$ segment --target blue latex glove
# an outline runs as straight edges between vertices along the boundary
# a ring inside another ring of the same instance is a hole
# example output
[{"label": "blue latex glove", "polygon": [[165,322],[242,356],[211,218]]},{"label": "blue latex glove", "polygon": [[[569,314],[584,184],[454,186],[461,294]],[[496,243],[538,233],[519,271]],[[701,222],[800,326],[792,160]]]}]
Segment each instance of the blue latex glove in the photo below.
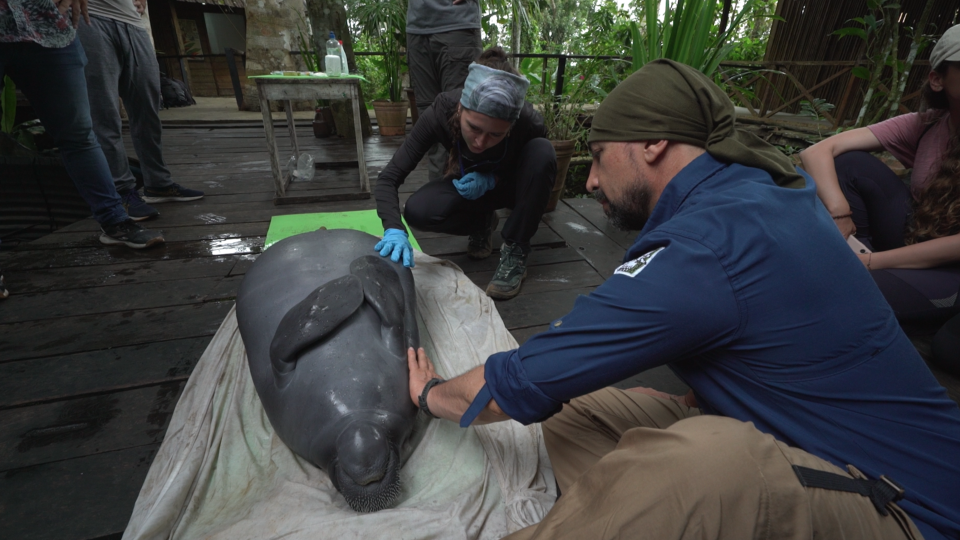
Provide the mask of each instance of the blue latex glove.
[{"label": "blue latex glove", "polygon": [[453,180],[454,185],[460,195],[469,200],[474,200],[480,197],[488,191],[494,188],[496,183],[494,175],[491,171],[487,173],[474,171],[466,174],[462,178]]},{"label": "blue latex glove", "polygon": [[389,255],[392,262],[400,262],[402,257],[403,266],[410,268],[414,267],[413,253],[413,249],[410,243],[406,232],[398,229],[387,229],[384,234],[383,239],[375,245],[374,249],[378,251],[380,255],[385,257]]}]

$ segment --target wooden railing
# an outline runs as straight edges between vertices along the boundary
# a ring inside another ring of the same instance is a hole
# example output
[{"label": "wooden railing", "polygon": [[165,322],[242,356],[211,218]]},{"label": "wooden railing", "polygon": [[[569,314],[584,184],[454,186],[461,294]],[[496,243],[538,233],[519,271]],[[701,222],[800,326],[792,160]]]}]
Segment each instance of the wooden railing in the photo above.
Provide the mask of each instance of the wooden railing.
[{"label": "wooden railing", "polygon": [[[802,100],[814,104],[819,99],[824,99],[835,107],[831,110],[818,110],[818,114],[835,129],[850,122],[861,99],[857,91],[862,81],[853,75],[853,69],[863,63],[855,61],[763,61],[759,62],[722,62],[717,74],[717,81],[723,83],[730,98],[745,108],[753,118],[771,122],[778,113],[797,111]],[[541,58],[546,64],[556,61],[556,77],[553,92],[557,98],[562,94],[570,60],[595,60],[631,62],[630,56],[597,56],[539,53],[524,53],[510,56],[517,58]],[[184,59],[226,57],[238,105],[242,108],[242,94],[240,90],[239,63],[243,53],[229,49],[226,54],[189,56],[179,55],[161,55],[158,59],[178,60],[183,74],[188,72],[184,64]],[[927,61],[916,61],[911,78],[914,87],[909,86],[899,101],[900,112],[909,112],[908,103],[917,98],[920,92],[918,83],[929,64]],[[378,56],[383,53],[356,51],[354,56]],[[813,85],[801,82],[812,78],[817,81]],[[291,51],[292,55],[301,56],[301,51]],[[828,71],[826,75],[818,77],[820,71]],[[886,93],[886,88],[881,84],[879,90]],[[810,71],[815,71],[812,77]]]}]

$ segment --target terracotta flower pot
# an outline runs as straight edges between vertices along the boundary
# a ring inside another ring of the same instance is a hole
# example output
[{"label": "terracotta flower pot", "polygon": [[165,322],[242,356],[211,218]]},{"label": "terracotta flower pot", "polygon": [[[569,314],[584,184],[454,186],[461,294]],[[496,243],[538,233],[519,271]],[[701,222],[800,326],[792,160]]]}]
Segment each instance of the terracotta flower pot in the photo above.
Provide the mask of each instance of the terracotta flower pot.
[{"label": "terracotta flower pot", "polygon": [[321,107],[316,109],[316,113],[313,123],[313,130],[315,138],[325,138],[334,134],[336,130],[335,129],[334,119],[331,107]]},{"label": "terracotta flower pot", "polygon": [[405,130],[407,114],[407,109],[410,103],[406,101],[394,102],[383,100],[374,100],[373,104],[380,133],[381,136],[401,136],[405,134]]},{"label": "terracotta flower pot", "polygon": [[556,153],[557,159],[557,169],[555,182],[545,212],[551,212],[555,210],[563,191],[564,184],[571,159],[575,149],[576,141],[572,140],[564,140],[562,141],[551,141]]}]

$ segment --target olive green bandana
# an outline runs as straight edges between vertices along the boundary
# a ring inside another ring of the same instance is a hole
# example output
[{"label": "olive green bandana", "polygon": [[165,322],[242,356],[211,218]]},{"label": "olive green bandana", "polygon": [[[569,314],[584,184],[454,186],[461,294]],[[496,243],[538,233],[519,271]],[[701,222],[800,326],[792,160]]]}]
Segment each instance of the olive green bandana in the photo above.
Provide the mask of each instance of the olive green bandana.
[{"label": "olive green bandana", "polygon": [[627,142],[662,139],[686,143],[703,148],[718,161],[762,169],[770,174],[777,185],[789,187],[803,187],[806,181],[795,169],[791,161],[774,147],[752,134],[740,130],[735,127],[735,111],[732,102],[715,84],[700,72],[688,66],[669,60],[662,59],[648,63],[617,86],[600,105],[593,120],[588,142],[607,141]]}]

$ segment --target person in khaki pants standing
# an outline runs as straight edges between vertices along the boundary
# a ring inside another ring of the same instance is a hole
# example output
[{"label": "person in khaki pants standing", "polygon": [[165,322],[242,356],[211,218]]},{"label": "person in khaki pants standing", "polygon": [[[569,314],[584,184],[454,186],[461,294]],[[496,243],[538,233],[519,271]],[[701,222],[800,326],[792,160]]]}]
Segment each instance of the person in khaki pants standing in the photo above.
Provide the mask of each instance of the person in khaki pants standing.
[{"label": "person in khaki pants standing", "polygon": [[[481,366],[446,382],[439,379],[423,349],[408,351],[411,399],[428,414],[467,425],[512,419],[528,425],[539,421],[562,495],[540,524],[515,532],[509,539],[641,539],[957,539],[960,532],[960,410],[935,379],[897,323],[891,309],[818,200],[814,182],[771,145],[736,129],[734,107],[724,93],[700,72],[671,60],[651,62],[620,84],[597,109],[589,139],[593,162],[588,183],[614,224],[641,232],[613,276],[589,295],[579,297],[571,311],[517,349],[494,354]],[[664,363],[693,389],[687,396],[669,396],[651,389],[617,390],[607,386]]]}]

